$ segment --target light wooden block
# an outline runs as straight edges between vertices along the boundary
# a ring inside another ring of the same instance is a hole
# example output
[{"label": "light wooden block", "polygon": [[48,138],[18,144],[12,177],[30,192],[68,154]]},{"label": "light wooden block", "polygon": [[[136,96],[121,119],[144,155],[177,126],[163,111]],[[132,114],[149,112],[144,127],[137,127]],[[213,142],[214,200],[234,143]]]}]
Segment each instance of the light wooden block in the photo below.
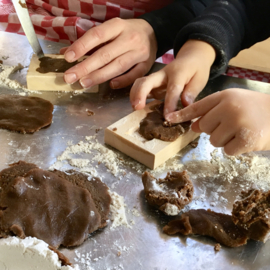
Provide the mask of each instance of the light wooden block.
[{"label": "light wooden block", "polygon": [[[64,80],[64,73],[57,73],[53,72],[45,73],[40,73],[36,70],[39,66],[40,62],[36,54],[33,54],[27,74],[27,87],[29,90],[52,91],[74,91],[79,90],[92,93],[96,93],[100,90],[99,89],[98,85],[92,87],[88,89],[83,89],[79,83],[80,82],[77,82],[73,84],[67,84]],[[64,58],[64,55],[59,55],[47,54],[44,56],[48,56],[53,58],[62,59]]]},{"label": "light wooden block", "polygon": [[258,43],[247,49],[243,50],[234,58],[230,60],[229,65],[237,67],[249,69],[263,72],[270,73],[270,39],[268,39]]},{"label": "light wooden block", "polygon": [[146,117],[147,113],[151,111],[151,107],[161,102],[159,101],[154,101],[150,103],[142,110],[135,111],[129,115],[121,119],[115,123],[105,129],[105,143],[112,146],[122,152],[131,157],[150,168],[150,169],[154,169],[176,154],[187,145],[198,137],[201,134],[193,132],[191,129],[185,133],[173,142],[167,142],[157,139],[147,140],[141,136],[138,132],[139,126],[141,120]]}]

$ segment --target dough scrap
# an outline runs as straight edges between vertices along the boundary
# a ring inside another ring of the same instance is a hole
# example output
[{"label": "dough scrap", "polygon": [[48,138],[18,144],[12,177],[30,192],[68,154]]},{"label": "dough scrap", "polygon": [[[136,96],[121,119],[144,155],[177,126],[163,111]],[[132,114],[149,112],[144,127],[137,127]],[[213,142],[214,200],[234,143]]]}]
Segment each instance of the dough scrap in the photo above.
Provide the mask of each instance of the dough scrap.
[{"label": "dough scrap", "polygon": [[240,200],[236,201],[233,206],[232,215],[227,215],[209,210],[200,209],[196,210],[191,210],[183,214],[180,219],[174,220],[168,223],[162,230],[169,235],[179,233],[185,235],[197,234],[202,235],[206,235],[214,238],[221,244],[231,247],[237,247],[246,244],[247,240],[250,239],[265,242],[269,239],[270,235],[270,191],[265,192],[254,189],[247,191],[242,191]]},{"label": "dough scrap", "polygon": [[[83,181],[74,180],[71,175],[69,179],[58,176],[56,173],[39,169],[35,165],[20,161],[3,170],[0,174],[0,237],[6,237],[12,235],[16,235],[21,238],[28,236],[36,237],[46,242],[52,247],[57,248],[61,245],[67,247],[78,246],[87,238],[89,234],[100,228],[104,227],[107,224],[101,221],[101,215],[96,206],[101,201],[95,201],[96,198],[103,199],[101,195],[98,198],[89,187],[83,185]],[[102,183],[102,191],[107,200],[103,205],[108,209],[110,203],[110,199],[106,185],[101,182],[99,178],[95,178],[95,187],[100,187],[99,182]],[[105,218],[104,212],[102,217]]]},{"label": "dough scrap", "polygon": [[181,172],[173,172],[167,173],[167,176],[163,179],[157,179],[152,176],[149,172],[145,172],[142,176],[142,180],[144,187],[145,192],[145,196],[149,204],[157,207],[163,212],[168,215],[177,215],[183,207],[192,201],[193,195],[194,190],[193,185],[188,176],[187,171]]},{"label": "dough scrap", "polygon": [[44,127],[45,127],[51,124],[52,120],[53,105],[48,101],[41,98],[35,97],[29,97],[10,95],[0,95],[0,128],[25,134],[26,133],[33,133]]},{"label": "dough scrap", "polygon": [[164,233],[171,235],[179,233],[185,235],[190,235],[195,234],[204,235],[212,237],[216,239],[218,243],[231,247],[237,247],[246,244],[248,239],[247,231],[239,227],[233,223],[231,215],[228,215],[211,211],[211,210],[198,209],[196,210],[191,210],[183,214],[180,219],[174,220],[169,222],[163,229]]},{"label": "dough scrap", "polygon": [[270,236],[270,191],[264,192],[257,190],[253,189],[248,191],[243,191],[241,194],[241,200],[236,201],[233,206],[232,214],[232,218],[235,224],[247,230],[248,230],[248,235],[250,239],[266,242]]},{"label": "dough scrap", "polygon": [[146,117],[140,121],[139,133],[146,139],[149,140],[155,139],[153,138],[159,139],[165,141],[175,141],[178,137],[184,133],[190,128],[191,122],[191,121],[179,124],[170,124],[164,120],[163,111],[164,105],[163,103],[156,106],[154,107],[152,112],[148,113]]}]

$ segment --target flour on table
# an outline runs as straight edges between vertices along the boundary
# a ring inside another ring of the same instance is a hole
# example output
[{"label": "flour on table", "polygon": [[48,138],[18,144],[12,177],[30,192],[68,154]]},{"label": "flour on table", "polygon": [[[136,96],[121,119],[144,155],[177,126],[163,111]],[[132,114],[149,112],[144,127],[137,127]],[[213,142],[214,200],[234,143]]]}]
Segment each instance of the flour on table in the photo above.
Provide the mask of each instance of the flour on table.
[{"label": "flour on table", "polygon": [[110,208],[111,210],[111,214],[112,224],[110,228],[113,229],[119,226],[125,225],[126,227],[131,228],[131,227],[128,223],[125,212],[125,207],[124,198],[115,192],[110,191],[110,193],[112,200]]},{"label": "flour on table", "polygon": [[[244,180],[240,187],[244,188],[253,184],[258,188],[265,189],[270,189],[270,161],[268,158],[258,154],[252,153],[234,157],[228,156],[220,151],[222,149],[215,149],[211,154],[211,160],[199,160],[195,154],[190,162],[181,163],[182,153],[180,152],[163,164],[154,170],[149,170],[147,167],[118,151],[110,148],[99,143],[95,136],[88,136],[83,140],[73,146],[71,142],[64,152],[57,158],[57,162],[52,165],[51,168],[62,169],[65,163],[79,166],[81,172],[85,172],[95,176],[99,176],[99,164],[105,165],[108,171],[120,179],[126,174],[128,168],[134,170],[139,175],[148,170],[154,176],[167,171],[181,171],[186,170],[191,173],[193,178],[201,178],[210,177],[214,179],[221,178],[230,183],[233,179],[240,178]],[[222,185],[217,186],[213,179],[213,183],[207,183],[207,187],[215,187],[220,193],[227,191]],[[89,154],[89,163],[80,159],[85,159],[85,154]]]},{"label": "flour on table", "polygon": [[84,267],[83,269],[88,270],[95,270],[91,267],[92,261],[91,263],[92,259],[91,257],[92,255],[92,251],[87,252],[86,254],[82,253],[78,252],[80,251],[75,250],[75,253],[76,257],[74,259],[76,262],[81,264],[85,266]]},{"label": "flour on table", "polygon": [[141,216],[140,212],[136,209],[134,207],[131,211],[133,215],[138,217]]},{"label": "flour on table", "polygon": [[[117,151],[112,150],[105,146],[99,143],[95,136],[85,136],[86,141],[81,141],[75,145],[69,145],[63,153],[57,158],[57,162],[52,165],[50,169],[60,169],[64,162],[67,162],[73,166],[79,165],[80,171],[85,172],[89,172],[92,176],[92,172],[96,175],[96,169],[99,164],[103,164],[107,167],[107,171],[111,172],[115,176],[122,175],[126,174],[125,166],[128,166],[140,173],[141,173],[145,170],[145,166],[138,163],[134,161],[130,158]],[[80,159],[83,154],[90,154],[89,160],[89,164],[79,162],[79,164],[75,159]]]},{"label": "flour on table", "polygon": [[80,270],[77,264],[73,267],[69,266],[61,266],[61,262],[58,257],[58,256],[54,251],[50,250],[48,244],[43,241],[36,238],[28,237],[21,239],[17,237],[10,237],[6,238],[0,239],[0,269],[11,270],[34,270],[38,269],[55,270]]},{"label": "flour on table", "polygon": [[[102,164],[106,166],[108,172],[112,173],[115,176],[121,178],[121,176],[126,175],[126,169],[127,167],[135,171],[139,174],[141,174],[145,171],[151,171],[151,173],[157,173],[162,172],[165,170],[182,170],[184,165],[178,162],[182,154],[177,154],[175,159],[171,159],[166,162],[154,170],[149,170],[148,168],[122,153],[116,150],[110,148],[99,143],[95,136],[85,136],[86,141],[81,141],[76,144],[72,144],[72,142],[68,142],[68,145],[64,152],[58,157],[56,162],[50,167],[50,170],[56,169],[61,170],[65,169],[65,164],[69,164],[72,166],[80,168],[80,171],[91,174],[93,176],[98,176],[97,169],[99,164]],[[89,154],[89,164],[85,160],[85,154]],[[81,159],[83,155],[84,159]]]},{"label": "flour on table", "polygon": [[[199,161],[193,160],[185,165],[184,168],[193,173],[195,177],[203,177],[207,176],[215,178],[222,178],[226,181],[230,182],[234,179],[239,179],[245,181],[239,186],[245,189],[246,183],[254,185],[258,188],[266,190],[266,189],[270,189],[270,162],[269,158],[259,154],[254,153],[250,153],[238,156],[229,156],[224,153],[220,153],[218,149],[216,149],[211,153],[211,157],[210,161]],[[220,185],[217,189],[218,193],[227,191]]]},{"label": "flour on table", "polygon": [[[25,87],[15,80],[11,80],[9,77],[12,73],[16,73],[15,72],[24,68],[21,64],[19,64],[16,66],[9,66],[1,64],[0,65],[0,84],[1,86],[5,86],[14,89],[20,89],[27,90]],[[1,70],[2,68],[2,72]]]},{"label": "flour on table", "polygon": [[86,167],[89,163],[89,160],[87,159],[70,159],[69,162],[70,165],[77,167],[82,168]]},{"label": "flour on table", "polygon": [[193,199],[195,206],[197,201],[205,203],[204,207],[209,207],[209,205],[213,207],[219,206],[225,211],[230,203],[227,198],[228,192],[232,192],[232,184],[239,194],[242,190],[246,190],[253,188],[261,189],[265,191],[270,189],[270,159],[258,153],[250,153],[238,156],[228,156],[220,149],[215,149],[211,154],[211,160],[197,160],[196,158],[186,163],[182,168],[188,171],[193,182],[199,181],[200,185],[196,187],[197,190]]}]

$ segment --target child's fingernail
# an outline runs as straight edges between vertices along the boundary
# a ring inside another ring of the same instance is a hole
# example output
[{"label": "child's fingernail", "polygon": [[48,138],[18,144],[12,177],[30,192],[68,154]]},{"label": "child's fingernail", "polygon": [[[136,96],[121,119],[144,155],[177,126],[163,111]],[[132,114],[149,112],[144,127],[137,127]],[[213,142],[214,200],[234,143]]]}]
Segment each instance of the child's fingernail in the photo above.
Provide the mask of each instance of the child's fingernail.
[{"label": "child's fingernail", "polygon": [[166,115],[165,113],[165,118],[169,123],[172,119],[172,118],[171,114]]},{"label": "child's fingernail", "polygon": [[137,106],[141,103],[141,100],[140,99],[136,99],[132,104],[133,109],[136,110]]},{"label": "child's fingernail", "polygon": [[175,112],[173,113],[169,113],[168,116],[167,114],[165,118],[168,122],[177,123],[181,123],[182,119],[182,118],[179,113],[180,112]]},{"label": "child's fingernail", "polygon": [[80,83],[83,88],[88,88],[92,86],[93,85],[93,81],[91,79],[87,78],[83,79],[82,80],[81,78]]},{"label": "child's fingernail", "polygon": [[117,89],[118,88],[120,84],[119,81],[111,81],[111,86],[113,89]]},{"label": "child's fingernail", "polygon": [[65,78],[66,83],[72,84],[73,83],[77,80],[77,77],[75,73],[69,73],[64,75],[64,80]]},{"label": "child's fingernail", "polygon": [[73,51],[67,51],[69,52],[65,53],[65,57],[66,61],[71,62],[74,60],[75,56],[75,52]]}]

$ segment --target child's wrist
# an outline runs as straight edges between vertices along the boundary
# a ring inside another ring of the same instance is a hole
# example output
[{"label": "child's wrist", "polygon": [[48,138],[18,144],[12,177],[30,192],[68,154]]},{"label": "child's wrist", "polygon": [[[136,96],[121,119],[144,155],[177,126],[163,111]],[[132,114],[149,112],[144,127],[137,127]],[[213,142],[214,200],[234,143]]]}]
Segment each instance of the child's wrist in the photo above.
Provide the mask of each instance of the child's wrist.
[{"label": "child's wrist", "polygon": [[184,44],[178,53],[176,57],[176,59],[178,55],[182,55],[186,53],[190,54],[190,53],[195,55],[201,59],[199,60],[203,60],[203,62],[208,64],[210,67],[213,64],[216,58],[216,52],[213,46],[208,43],[204,41],[192,39],[190,39]]}]

